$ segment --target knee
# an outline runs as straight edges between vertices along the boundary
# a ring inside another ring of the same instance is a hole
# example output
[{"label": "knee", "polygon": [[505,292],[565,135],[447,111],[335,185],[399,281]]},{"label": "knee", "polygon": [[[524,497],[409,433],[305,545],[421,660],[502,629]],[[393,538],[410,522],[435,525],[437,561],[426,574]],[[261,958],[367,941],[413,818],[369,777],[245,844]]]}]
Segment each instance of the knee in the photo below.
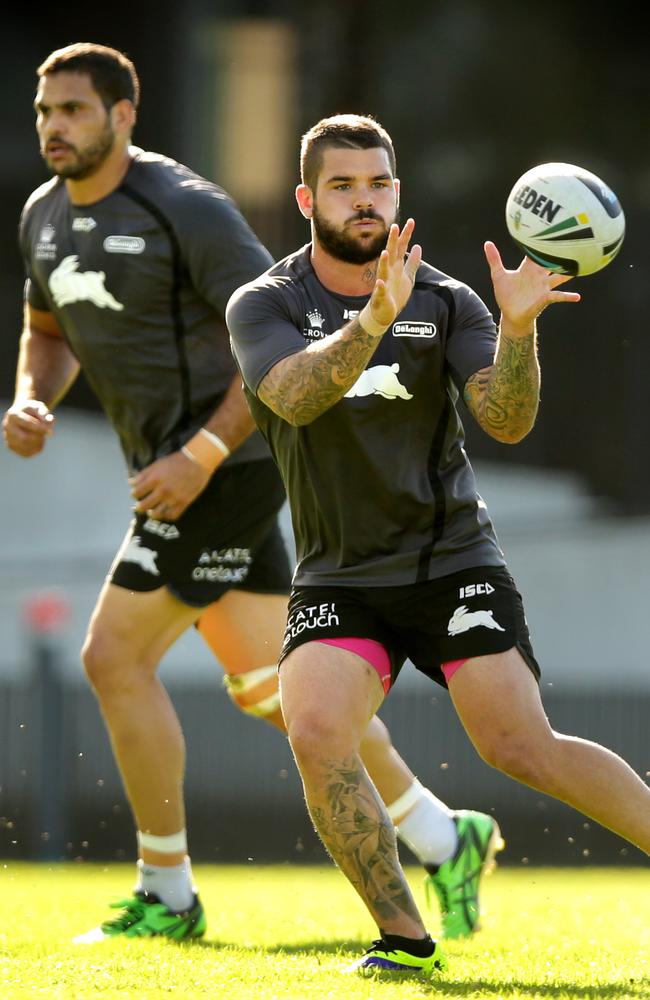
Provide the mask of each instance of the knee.
[{"label": "knee", "polygon": [[384,723],[375,715],[371,720],[363,735],[361,742],[361,752],[364,759],[371,758],[378,756],[382,758],[392,749],[392,744],[390,735],[388,730]]},{"label": "knee", "polygon": [[483,760],[494,768],[527,785],[534,787],[544,787],[548,785],[550,776],[550,762],[552,757],[546,739],[516,736],[509,734],[493,735],[476,747]]},{"label": "knee", "polygon": [[261,718],[272,723],[280,728],[284,728],[281,710],[277,669],[276,665],[269,665],[241,673],[225,674],[224,683],[228,694],[233,702],[241,711],[254,717]]},{"label": "knee", "polygon": [[301,711],[287,721],[287,729],[292,749],[298,763],[316,762],[325,759],[341,759],[358,750],[358,741],[336,716],[319,708],[307,709]]},{"label": "knee", "polygon": [[81,651],[81,659],[87,679],[98,696],[106,696],[118,692],[123,692],[132,687],[137,678],[142,676],[142,668],[146,668],[146,664],[135,664],[134,659],[115,636],[101,632],[88,633]]}]

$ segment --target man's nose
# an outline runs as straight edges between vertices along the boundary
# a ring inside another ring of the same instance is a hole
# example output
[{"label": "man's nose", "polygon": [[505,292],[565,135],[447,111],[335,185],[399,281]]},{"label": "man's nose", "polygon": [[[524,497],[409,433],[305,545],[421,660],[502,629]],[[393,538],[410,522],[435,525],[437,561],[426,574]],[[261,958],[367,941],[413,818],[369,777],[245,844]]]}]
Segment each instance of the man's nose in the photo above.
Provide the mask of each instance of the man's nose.
[{"label": "man's nose", "polygon": [[43,136],[50,137],[53,135],[63,135],[65,131],[65,120],[63,114],[52,111],[48,116],[46,120],[42,121],[40,127],[40,131]]},{"label": "man's nose", "polygon": [[355,207],[360,208],[369,208],[374,202],[373,194],[371,188],[365,187],[357,191],[355,199]]}]

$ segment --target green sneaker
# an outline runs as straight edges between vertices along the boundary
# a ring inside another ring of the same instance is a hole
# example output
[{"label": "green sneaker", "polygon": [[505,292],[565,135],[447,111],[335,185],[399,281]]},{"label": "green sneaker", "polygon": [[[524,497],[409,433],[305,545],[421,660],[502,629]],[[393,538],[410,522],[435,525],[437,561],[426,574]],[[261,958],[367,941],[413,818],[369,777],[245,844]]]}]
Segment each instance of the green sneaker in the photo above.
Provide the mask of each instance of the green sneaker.
[{"label": "green sneaker", "polygon": [[463,810],[454,813],[454,821],[457,828],[458,842],[455,855],[438,867],[424,866],[429,873],[425,880],[426,901],[431,908],[434,894],[438,901],[442,920],[442,937],[446,939],[467,937],[479,928],[480,907],[479,902],[479,888],[482,875],[490,873],[496,865],[495,854],[505,847],[496,819],[482,813]]},{"label": "green sneaker", "polygon": [[205,933],[207,925],[204,910],[199,898],[195,895],[191,908],[182,912],[174,912],[167,908],[155,894],[137,891],[132,898],[110,904],[111,908],[120,909],[121,913],[115,917],[104,922],[99,926],[73,939],[74,944],[91,944],[121,935],[132,938],[161,936],[180,941],[201,937]]},{"label": "green sneaker", "polygon": [[342,971],[347,972],[356,972],[365,976],[384,971],[419,973],[429,976],[447,969],[448,963],[437,942],[434,942],[434,951],[429,957],[419,957],[398,949],[391,949],[383,939],[375,940],[362,957]]}]

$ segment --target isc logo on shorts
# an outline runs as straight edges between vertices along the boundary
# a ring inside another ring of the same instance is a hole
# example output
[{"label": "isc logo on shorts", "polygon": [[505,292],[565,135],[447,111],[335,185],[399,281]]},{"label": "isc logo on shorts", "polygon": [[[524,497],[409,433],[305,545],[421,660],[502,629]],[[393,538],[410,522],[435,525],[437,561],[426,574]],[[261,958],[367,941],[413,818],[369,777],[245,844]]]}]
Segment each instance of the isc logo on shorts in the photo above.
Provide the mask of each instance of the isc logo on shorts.
[{"label": "isc logo on shorts", "polygon": [[493,594],[495,588],[487,582],[483,583],[475,584],[470,584],[459,589],[459,599],[467,598],[477,596]]}]

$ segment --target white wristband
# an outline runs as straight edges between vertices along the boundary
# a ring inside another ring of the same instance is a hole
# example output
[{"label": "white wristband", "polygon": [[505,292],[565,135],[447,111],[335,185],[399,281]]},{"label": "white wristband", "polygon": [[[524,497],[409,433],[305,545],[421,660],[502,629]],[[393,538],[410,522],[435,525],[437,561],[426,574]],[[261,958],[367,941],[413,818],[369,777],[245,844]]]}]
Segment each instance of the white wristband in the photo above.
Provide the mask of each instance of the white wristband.
[{"label": "white wristband", "polygon": [[373,318],[369,302],[360,312],[357,318],[359,323],[367,334],[373,337],[382,337],[388,325],[380,324]]},{"label": "white wristband", "polygon": [[217,435],[205,428],[201,428],[200,433],[206,437],[210,442],[220,449],[226,458],[230,456],[231,452],[230,450],[223,440]]}]

